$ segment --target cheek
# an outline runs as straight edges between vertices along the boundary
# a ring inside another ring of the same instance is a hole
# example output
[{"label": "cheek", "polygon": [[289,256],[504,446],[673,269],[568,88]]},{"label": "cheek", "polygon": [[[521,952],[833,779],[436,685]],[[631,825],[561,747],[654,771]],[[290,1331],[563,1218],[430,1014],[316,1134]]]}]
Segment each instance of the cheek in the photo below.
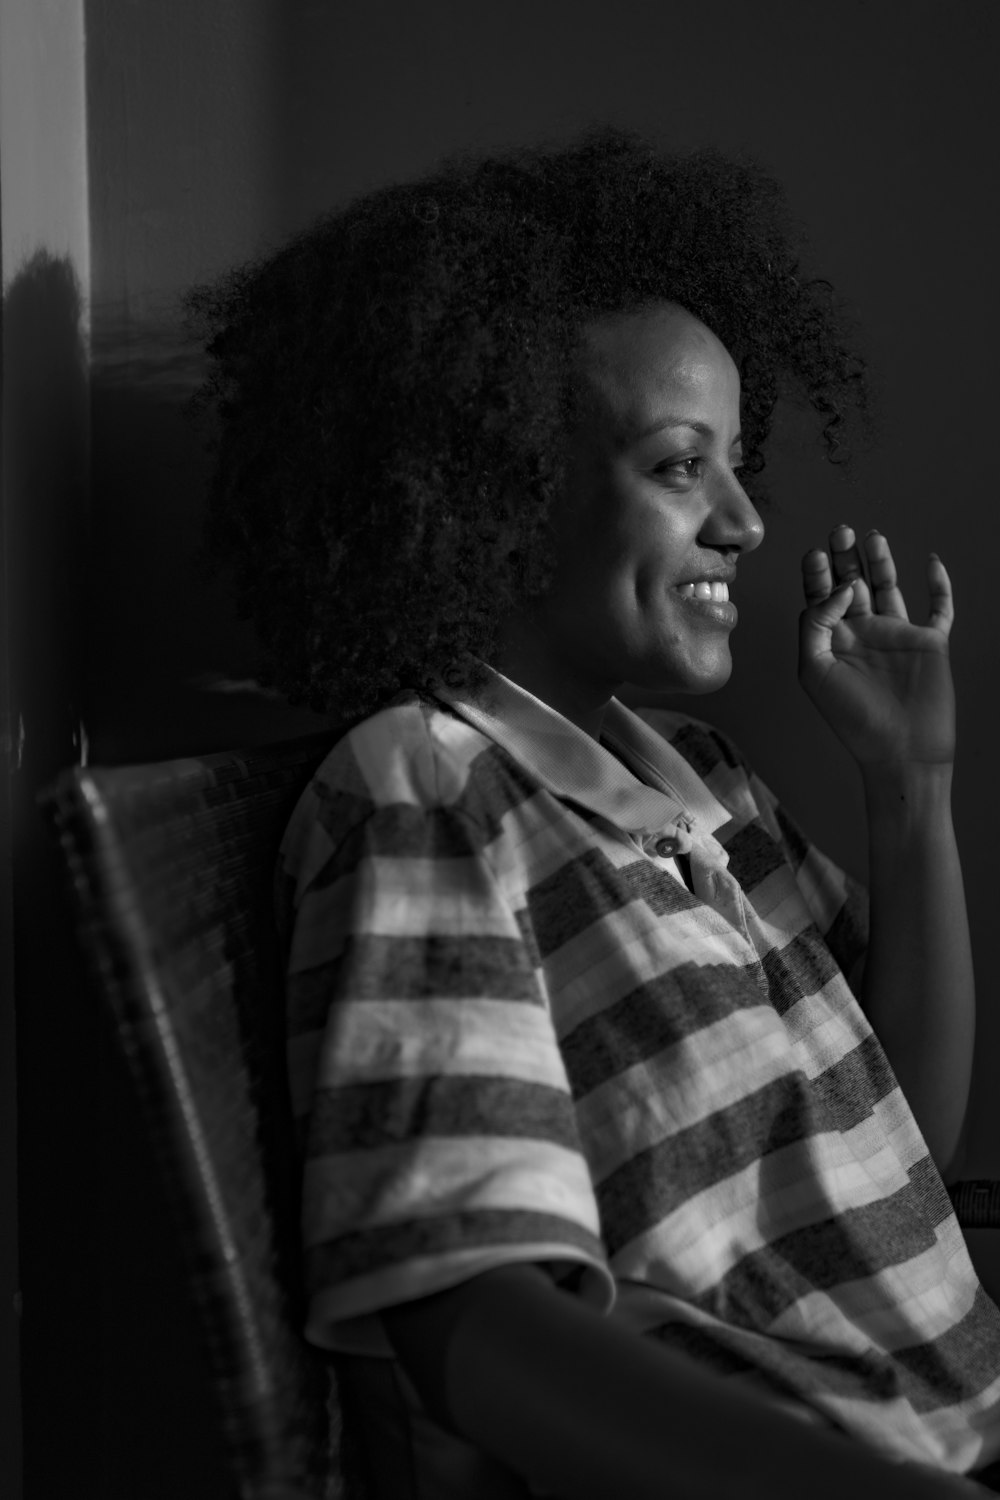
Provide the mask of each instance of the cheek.
[{"label": "cheek", "polygon": [[673,518],[660,516],[640,532],[634,539],[633,553],[637,590],[642,596],[663,598],[671,586],[683,576],[686,556],[690,550],[691,540]]},{"label": "cheek", "polygon": [[595,518],[583,516],[580,520],[575,533],[567,537],[558,557],[555,583],[556,591],[565,597],[582,591],[590,596],[606,594],[617,589],[622,578],[628,576],[634,569],[636,550],[630,538],[612,518],[601,516]]},{"label": "cheek", "polygon": [[600,480],[591,475],[590,482],[560,519],[559,557],[553,592],[566,607],[582,600],[615,599],[620,607],[624,597],[650,607],[682,571],[683,561],[692,541],[684,516],[674,513],[668,499],[634,482]]}]

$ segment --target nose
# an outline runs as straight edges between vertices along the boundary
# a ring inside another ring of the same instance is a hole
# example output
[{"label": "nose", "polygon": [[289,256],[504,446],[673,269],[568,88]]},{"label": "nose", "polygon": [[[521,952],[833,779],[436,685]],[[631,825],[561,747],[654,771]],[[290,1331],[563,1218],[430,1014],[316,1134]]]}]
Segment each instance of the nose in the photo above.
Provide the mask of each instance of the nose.
[{"label": "nose", "polygon": [[719,477],[716,489],[712,495],[710,508],[700,532],[699,540],[705,545],[720,549],[732,549],[744,553],[755,550],[764,539],[765,529],[762,519],[735,474],[731,472]]}]

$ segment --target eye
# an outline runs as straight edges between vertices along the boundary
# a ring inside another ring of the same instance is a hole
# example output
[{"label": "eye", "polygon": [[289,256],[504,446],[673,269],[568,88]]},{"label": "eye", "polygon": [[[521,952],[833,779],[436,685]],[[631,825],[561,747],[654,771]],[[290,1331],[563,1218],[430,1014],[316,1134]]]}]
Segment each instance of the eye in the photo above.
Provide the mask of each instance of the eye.
[{"label": "eye", "polygon": [[690,479],[699,478],[704,466],[704,460],[698,455],[682,458],[672,458],[666,459],[654,466],[651,472],[658,477],[674,477]]}]

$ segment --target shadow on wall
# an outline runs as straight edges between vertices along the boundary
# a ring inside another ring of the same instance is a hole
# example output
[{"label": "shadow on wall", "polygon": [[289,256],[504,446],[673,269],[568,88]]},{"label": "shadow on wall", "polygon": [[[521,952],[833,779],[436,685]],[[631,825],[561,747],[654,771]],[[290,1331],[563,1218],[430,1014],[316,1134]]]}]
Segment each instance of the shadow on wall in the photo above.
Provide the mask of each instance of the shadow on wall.
[{"label": "shadow on wall", "polygon": [[71,261],[39,250],[12,278],[3,301],[4,433],[4,500],[7,532],[12,722],[19,748],[12,761],[32,791],[77,757],[83,667],[80,564],[87,510],[88,434],[87,356],[81,326],[83,308],[79,283]]},{"label": "shadow on wall", "polygon": [[90,644],[87,678],[87,724],[93,761],[104,763],[156,759],[265,742],[323,729],[325,720],[260,689],[254,681],[257,651],[251,628],[239,622],[226,585],[203,578],[197,564],[211,463],[203,430],[191,418],[188,401],[203,377],[202,356],[177,318],[138,322],[115,310],[95,306],[91,380],[93,508],[87,584],[87,610]]},{"label": "shadow on wall", "polygon": [[72,262],[41,249],[13,276],[4,299],[4,487],[9,564],[11,719],[23,810],[59,769],[82,758],[110,762],[166,757],[275,739],[320,728],[324,722],[256,689],[253,679],[256,651],[252,633],[238,623],[224,587],[199,581],[195,562],[208,478],[203,436],[184,411],[201,374],[200,360],[176,325],[135,325],[93,310],[93,348],[86,349],[81,288]]},{"label": "shadow on wall", "polygon": [[[66,1126],[77,1141],[92,1140],[97,1105],[88,1081],[96,1076],[98,1053],[92,1015],[82,990],[63,880],[35,803],[36,792],[76,758],[83,671],[80,566],[87,510],[88,428],[87,364],[79,283],[72,262],[40,250],[17,271],[3,301],[3,501],[7,556],[11,720],[15,744],[10,785],[14,831],[13,938],[17,1026],[20,1289],[22,1299],[21,1364],[25,1481],[28,1492],[58,1493],[64,1483],[75,1493],[94,1493],[97,1480],[91,1449],[99,1415],[95,1381],[73,1382],[65,1395],[65,1372],[99,1346],[100,1322],[95,1294],[99,1256],[92,1230],[95,1200],[92,1157],[66,1171]],[[50,1433],[54,1422],[73,1461],[73,1472],[56,1473]],[[66,1225],[73,1225],[73,1255],[57,1250]],[[58,1182],[58,1226],[51,1219],[52,1183]]]},{"label": "shadow on wall", "polygon": [[[184,1491],[193,1500],[222,1495],[226,1482],[204,1363],[148,1154],[122,1067],[83,978],[62,864],[36,805],[37,792],[80,755],[81,705],[86,706],[87,607],[94,590],[86,537],[98,497],[89,484],[91,412],[81,290],[70,261],[40,250],[12,278],[3,301],[3,496],[8,564],[12,722],[23,727],[11,782],[15,851],[13,933],[17,1052],[22,1413],[26,1494],[134,1497],[139,1474],[148,1500]],[[163,1407],[149,1399],[149,1380],[134,1378],[156,1348],[155,1389],[164,1391],[185,1440],[161,1455],[154,1475],[143,1468],[163,1421]],[[85,1380],[67,1378],[67,1371],[87,1371]]]}]

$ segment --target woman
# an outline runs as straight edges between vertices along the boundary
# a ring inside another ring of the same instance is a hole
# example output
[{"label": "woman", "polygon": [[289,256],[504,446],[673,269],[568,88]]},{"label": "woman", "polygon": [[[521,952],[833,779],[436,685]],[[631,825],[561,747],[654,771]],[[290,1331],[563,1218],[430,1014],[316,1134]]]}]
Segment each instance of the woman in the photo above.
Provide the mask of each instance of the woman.
[{"label": "woman", "polygon": [[304,1237],[310,1338],[350,1356],[378,1464],[403,1430],[411,1457],[382,1488],[422,1495],[719,1495],[957,1495],[1000,1454],[1000,1314],[977,1283],[942,1183],[958,1160],[969,1089],[974,1004],[967,924],[949,805],[955,721],[947,651],[952,592],[942,563],[929,560],[930,622],[910,624],[885,538],[840,527],[804,561],[800,680],[861,767],[871,835],[871,938],[861,894],[805,840],[723,735],[687,716],[623,708],[620,689],[705,694],[728,680],[738,563],[764,539],[754,495],[776,398],[798,392],[821,414],[827,453],[837,460],[850,412],[864,410],[864,376],[826,285],[802,276],[777,187],[754,167],[708,152],[675,159],[607,131],[566,149],[455,163],[429,181],[381,191],[322,221],[279,254],[199,296],[213,323],[220,443],[210,534],[262,635],[273,683],[352,722],[301,801],[283,843],[278,913],[289,939],[289,1065],[304,1154]]}]

